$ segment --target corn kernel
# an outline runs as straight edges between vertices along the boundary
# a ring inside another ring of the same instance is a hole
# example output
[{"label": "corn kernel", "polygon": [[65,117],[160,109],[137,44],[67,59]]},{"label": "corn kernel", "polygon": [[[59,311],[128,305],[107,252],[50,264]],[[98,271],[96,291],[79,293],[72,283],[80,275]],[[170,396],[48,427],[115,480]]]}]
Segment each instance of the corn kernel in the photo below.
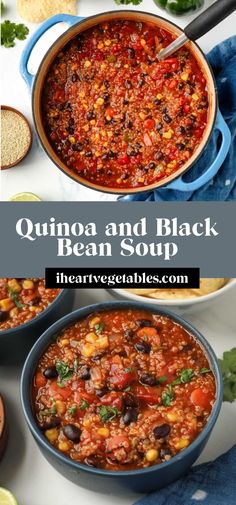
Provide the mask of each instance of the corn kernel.
[{"label": "corn kernel", "polygon": [[189,77],[189,73],[187,72],[185,72],[181,74],[181,78],[183,81],[187,81]]},{"label": "corn kernel", "polygon": [[167,417],[169,421],[174,423],[174,422],[178,421],[178,417],[176,413],[174,412],[168,412],[167,415]]},{"label": "corn kernel", "polygon": [[144,120],[146,118],[146,114],[145,114],[142,112],[140,112],[139,115],[140,119]]},{"label": "corn kernel", "polygon": [[84,98],[85,96],[85,92],[83,91],[82,90],[79,94],[80,98]]},{"label": "corn kernel", "polygon": [[125,63],[124,68],[129,68],[129,66],[130,65],[126,64]]},{"label": "corn kernel", "polygon": [[91,425],[91,419],[86,419],[86,417],[83,421],[83,426],[87,428],[88,427]]},{"label": "corn kernel", "polygon": [[105,428],[99,428],[97,432],[97,434],[105,438],[109,437],[110,432],[109,429],[104,427]]},{"label": "corn kernel", "polygon": [[106,39],[105,42],[105,46],[109,47],[111,44],[111,40],[110,39]]},{"label": "corn kernel", "polygon": [[55,428],[51,428],[53,429],[49,429],[45,431],[45,435],[47,438],[51,443],[57,440],[58,434],[58,430]]},{"label": "corn kernel", "polygon": [[60,441],[58,445],[58,449],[61,451],[65,452],[69,450],[70,448],[70,447],[69,443],[62,441]]},{"label": "corn kernel", "polygon": [[154,104],[150,102],[151,103],[147,103],[149,104],[147,105],[149,109],[153,109],[154,105]]},{"label": "corn kernel", "polygon": [[98,49],[102,49],[104,46],[103,42],[101,41],[99,41],[97,47]]},{"label": "corn kernel", "polygon": [[110,131],[108,131],[107,134],[108,138],[112,138],[113,137],[113,133]]},{"label": "corn kernel", "polygon": [[71,65],[71,69],[74,70],[76,70],[78,68],[78,64],[76,63],[75,63]]},{"label": "corn kernel", "polygon": [[115,181],[119,184],[121,184],[123,180],[120,178],[119,178]]},{"label": "corn kernel", "polygon": [[90,128],[89,129],[89,125],[86,125],[83,127],[84,131],[88,132]]},{"label": "corn kernel", "polygon": [[91,343],[88,343],[86,344],[82,347],[81,352],[84,357],[90,357],[94,354],[95,350],[94,344],[93,346]]},{"label": "corn kernel", "polygon": [[66,407],[64,402],[60,400],[57,400],[55,403],[56,409],[58,414],[64,414],[66,411]]},{"label": "corn kernel", "polygon": [[176,161],[174,160],[166,165],[168,166],[166,167],[170,168],[174,168],[176,165]]},{"label": "corn kernel", "polygon": [[89,326],[92,328],[96,326],[96,325],[100,323],[101,320],[100,317],[96,316],[98,317],[94,317],[89,323]]},{"label": "corn kernel", "polygon": [[175,444],[175,448],[181,450],[179,449],[183,449],[186,448],[189,444],[190,442],[188,438],[182,438]]},{"label": "corn kernel", "polygon": [[10,311],[13,307],[14,309],[14,302],[10,299],[12,298],[8,298],[0,300],[0,307],[2,311]]},{"label": "corn kernel", "polygon": [[139,177],[138,180],[138,182],[143,183],[144,182],[144,178],[143,177]]},{"label": "corn kernel", "polygon": [[16,307],[10,310],[10,317],[13,318],[17,316],[19,312],[18,308]]},{"label": "corn kernel", "polygon": [[146,44],[146,40],[145,39],[141,39],[140,42],[142,46],[145,46]]},{"label": "corn kernel", "polygon": [[[102,69],[100,70],[105,70],[107,66],[107,64],[106,63],[102,63],[100,67]],[[104,88],[106,87],[104,86],[102,86],[103,91],[104,90],[106,90]]]},{"label": "corn kernel", "polygon": [[95,152],[95,157],[100,157],[101,155],[102,154],[98,151]]},{"label": "corn kernel", "polygon": [[108,337],[106,336],[105,336],[98,338],[98,340],[96,342],[96,346],[100,348],[101,349],[106,349],[109,345]]},{"label": "corn kernel", "polygon": [[163,137],[167,139],[171,139],[173,134],[173,131],[172,130],[168,130],[168,131],[163,133]]},{"label": "corn kernel", "polygon": [[75,137],[71,136],[70,138],[69,136],[69,142],[71,143],[75,143]]},{"label": "corn kernel", "polygon": [[149,449],[146,454],[146,458],[148,462],[152,462],[156,460],[158,456],[158,451],[155,449]]},{"label": "corn kernel", "polygon": [[95,333],[91,332],[92,333],[88,333],[85,338],[86,341],[90,343],[93,343],[97,341],[98,337]]},{"label": "corn kernel", "polygon": [[160,100],[163,98],[163,95],[160,93],[156,95],[156,98]]},{"label": "corn kernel", "polygon": [[103,105],[104,103],[104,99],[100,97],[100,99],[99,97],[96,101],[97,105]]},{"label": "corn kernel", "polygon": [[12,290],[16,292],[20,292],[21,290],[22,289],[20,284],[18,283],[16,279],[12,279],[8,281],[8,285]]},{"label": "corn kernel", "polygon": [[96,122],[93,118],[91,121],[90,119],[90,123],[93,127],[96,123]]},{"label": "corn kernel", "polygon": [[34,282],[32,280],[28,279],[27,279],[23,281],[22,285],[24,289],[33,289],[34,287]]},{"label": "corn kernel", "polygon": [[191,94],[193,95],[191,96],[193,100],[198,101],[199,100],[199,96],[198,95],[194,93],[195,94]]},{"label": "corn kernel", "polygon": [[86,60],[84,64],[85,69],[86,68],[88,68],[92,65],[91,61],[87,60]]},{"label": "corn kernel", "polygon": [[38,307],[37,306],[33,306],[33,305],[29,307],[29,311],[32,312],[33,312],[37,311]]},{"label": "corn kernel", "polygon": [[68,345],[69,343],[69,339],[65,338],[66,339],[62,339],[60,342],[63,347]]}]

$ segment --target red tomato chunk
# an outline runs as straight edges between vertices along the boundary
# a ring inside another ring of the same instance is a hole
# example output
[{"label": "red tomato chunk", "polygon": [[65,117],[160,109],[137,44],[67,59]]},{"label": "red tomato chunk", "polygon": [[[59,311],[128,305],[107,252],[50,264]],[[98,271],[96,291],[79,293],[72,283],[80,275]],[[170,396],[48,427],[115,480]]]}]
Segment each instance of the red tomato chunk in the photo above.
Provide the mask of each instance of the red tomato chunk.
[{"label": "red tomato chunk", "polygon": [[208,93],[204,76],[193,54],[185,47],[179,50],[174,57],[158,62],[157,53],[174,39],[170,33],[151,24],[129,21],[118,20],[100,25],[84,32],[74,39],[60,52],[50,68],[46,78],[42,100],[44,125],[50,142],[58,156],[72,172],[95,184],[112,188],[136,188],[146,186],[162,180],[179,170],[191,157],[199,145],[206,127],[208,111]]},{"label": "red tomato chunk", "polygon": [[207,359],[202,349],[188,332],[168,318],[154,315],[143,310],[113,310],[93,314],[64,330],[50,346],[40,360],[35,375],[33,390],[33,399],[37,423],[49,441],[56,447],[72,459],[88,465],[113,470],[121,470],[146,467],[166,461],[189,445],[203,429],[210,415],[215,398],[215,381]]},{"label": "red tomato chunk", "polygon": [[19,279],[11,278],[0,278],[0,330],[7,330],[25,323],[38,315],[57,297],[61,289],[46,289],[44,279],[39,279],[35,278],[29,279],[23,278]]}]

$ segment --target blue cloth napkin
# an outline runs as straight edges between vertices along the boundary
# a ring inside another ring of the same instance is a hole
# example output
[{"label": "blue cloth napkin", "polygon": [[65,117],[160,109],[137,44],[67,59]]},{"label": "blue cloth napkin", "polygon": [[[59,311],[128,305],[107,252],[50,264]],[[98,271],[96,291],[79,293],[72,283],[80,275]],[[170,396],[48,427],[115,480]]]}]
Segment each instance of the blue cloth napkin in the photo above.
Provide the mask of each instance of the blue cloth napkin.
[{"label": "blue cloth napkin", "polygon": [[[236,35],[221,43],[211,50],[207,57],[212,67],[215,77],[217,86],[220,110],[231,132],[232,138],[231,146],[228,154],[223,164],[214,178],[214,180],[210,181],[199,189],[193,192],[183,192],[176,190],[162,188],[154,191],[135,195],[130,200],[141,201],[224,201],[236,200],[236,83]],[[193,181],[203,173],[211,164],[215,159],[220,139],[220,133],[215,129],[207,147],[198,161],[183,177],[184,182],[189,182]]]},{"label": "blue cloth napkin", "polygon": [[192,468],[186,476],[171,484],[161,490],[152,493],[137,501],[135,505],[235,505],[236,501],[236,444],[226,453],[217,458],[214,462],[205,463]]}]

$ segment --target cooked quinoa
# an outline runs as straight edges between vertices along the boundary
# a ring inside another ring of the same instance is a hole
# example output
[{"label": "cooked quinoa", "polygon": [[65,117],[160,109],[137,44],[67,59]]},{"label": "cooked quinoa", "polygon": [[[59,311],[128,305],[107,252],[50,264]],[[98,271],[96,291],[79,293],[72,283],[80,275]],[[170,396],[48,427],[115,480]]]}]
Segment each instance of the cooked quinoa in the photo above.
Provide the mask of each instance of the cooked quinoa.
[{"label": "cooked quinoa", "polygon": [[29,126],[24,118],[17,113],[11,110],[1,109],[1,167],[4,168],[17,163],[24,155],[27,151],[30,145],[31,141],[31,134]]}]

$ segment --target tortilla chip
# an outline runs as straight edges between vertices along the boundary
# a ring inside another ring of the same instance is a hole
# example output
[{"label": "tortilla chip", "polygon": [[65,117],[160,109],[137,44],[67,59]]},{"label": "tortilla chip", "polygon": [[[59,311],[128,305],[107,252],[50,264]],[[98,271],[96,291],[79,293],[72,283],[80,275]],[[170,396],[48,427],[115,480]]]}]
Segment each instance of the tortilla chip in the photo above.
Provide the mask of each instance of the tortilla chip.
[{"label": "tortilla chip", "polygon": [[63,13],[67,14],[76,15],[77,11],[77,1],[75,0],[17,0],[17,6],[18,14],[25,20],[29,22],[35,23],[39,23],[52,16],[56,14]]},{"label": "tortilla chip", "polygon": [[183,299],[190,299],[198,297],[204,296],[218,290],[224,286],[229,280],[225,278],[205,278],[200,280],[200,288],[191,288],[169,289],[127,289],[127,291],[131,292],[138,295],[143,296],[154,299],[166,300]]}]

